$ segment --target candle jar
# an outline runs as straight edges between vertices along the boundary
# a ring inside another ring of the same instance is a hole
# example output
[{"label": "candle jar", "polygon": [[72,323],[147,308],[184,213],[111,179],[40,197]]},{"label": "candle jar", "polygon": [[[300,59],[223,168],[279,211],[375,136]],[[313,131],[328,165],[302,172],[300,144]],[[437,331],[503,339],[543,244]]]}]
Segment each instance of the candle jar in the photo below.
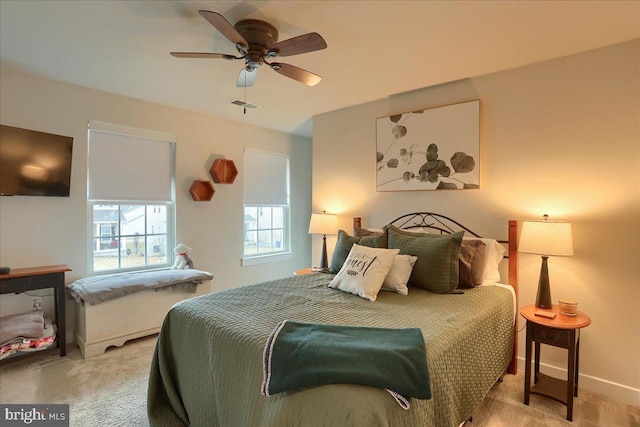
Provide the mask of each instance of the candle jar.
[{"label": "candle jar", "polygon": [[567,316],[576,316],[577,314],[578,308],[577,310],[578,303],[574,301],[566,300],[559,300],[559,310],[560,314]]}]

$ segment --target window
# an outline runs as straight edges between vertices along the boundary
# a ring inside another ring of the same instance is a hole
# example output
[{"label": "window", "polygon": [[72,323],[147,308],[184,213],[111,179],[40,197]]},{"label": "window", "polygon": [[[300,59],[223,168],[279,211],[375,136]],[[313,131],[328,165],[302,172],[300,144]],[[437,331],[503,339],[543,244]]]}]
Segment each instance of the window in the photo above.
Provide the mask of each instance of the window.
[{"label": "window", "polygon": [[248,259],[274,255],[290,253],[289,236],[289,158],[288,154],[284,154],[245,148],[243,157],[244,165],[244,253],[245,265]]},{"label": "window", "polygon": [[167,207],[162,205],[126,204],[112,205],[93,204],[93,226],[94,230],[92,247],[93,259],[93,271],[97,272],[114,270],[167,265],[169,261],[167,257]]},{"label": "window", "polygon": [[169,266],[172,262],[172,248],[174,244],[174,159],[175,147],[174,138],[168,135],[94,122],[89,122],[88,180],[88,204],[90,220],[90,263],[89,270],[95,272],[108,272],[137,269],[145,269]]},{"label": "window", "polygon": [[245,256],[267,254],[284,251],[285,219],[285,207],[281,206],[245,206],[244,211],[245,222],[244,245],[244,252]]}]

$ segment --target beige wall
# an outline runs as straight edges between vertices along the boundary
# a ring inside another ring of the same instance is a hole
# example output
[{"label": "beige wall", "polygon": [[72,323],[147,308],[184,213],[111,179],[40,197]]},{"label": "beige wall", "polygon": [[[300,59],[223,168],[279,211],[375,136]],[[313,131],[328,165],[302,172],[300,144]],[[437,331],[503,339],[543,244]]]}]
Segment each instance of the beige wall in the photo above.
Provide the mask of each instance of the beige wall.
[{"label": "beige wall", "polygon": [[[196,268],[214,273],[213,288],[218,290],[287,276],[311,263],[308,223],[311,210],[311,143],[309,139],[123,97],[3,70],[0,74],[0,108],[2,124],[66,135],[74,136],[71,194],[70,198],[18,197],[0,197],[0,265],[14,268],[67,263],[74,270],[67,275],[68,282],[87,274],[87,214],[86,191],[87,122],[91,120],[169,133],[177,136],[176,186],[177,240],[193,248],[192,258]],[[293,258],[289,260],[244,267],[240,266],[243,243],[243,203],[242,154],[244,146],[291,154],[291,215]],[[208,171],[215,156],[224,156],[235,161],[240,173],[233,184],[214,184],[216,192],[211,202],[194,202],[187,191],[194,179],[211,179]],[[20,299],[5,295],[0,298],[0,314],[7,314],[21,304],[31,304],[30,298]],[[68,322],[73,330],[73,305],[68,301]],[[45,308],[52,310],[51,297],[45,301]],[[238,109],[239,121],[243,116]]]},{"label": "beige wall", "polygon": [[[506,239],[507,220],[540,218],[545,212],[554,219],[572,221],[575,257],[549,259],[552,299],[569,298],[579,301],[579,308],[591,317],[592,325],[583,330],[580,361],[581,385],[640,405],[640,174],[640,39],[631,42],[503,72],[409,92],[373,102],[314,117],[313,171],[313,211],[324,210],[343,215],[342,226],[349,230],[351,216],[363,216],[364,226],[380,226],[402,214],[420,210],[434,211],[458,219],[480,234]],[[455,103],[480,98],[482,106],[481,184],[480,190],[376,193],[374,164],[376,139],[375,118],[392,114]],[[540,266],[540,256],[520,254],[520,305],[534,303]],[[561,374],[566,367],[566,351],[544,346],[542,359],[552,373]],[[520,334],[519,356],[524,356],[523,330]],[[314,254],[318,253],[318,241],[314,239]],[[335,238],[329,240],[329,248],[333,248]]]}]

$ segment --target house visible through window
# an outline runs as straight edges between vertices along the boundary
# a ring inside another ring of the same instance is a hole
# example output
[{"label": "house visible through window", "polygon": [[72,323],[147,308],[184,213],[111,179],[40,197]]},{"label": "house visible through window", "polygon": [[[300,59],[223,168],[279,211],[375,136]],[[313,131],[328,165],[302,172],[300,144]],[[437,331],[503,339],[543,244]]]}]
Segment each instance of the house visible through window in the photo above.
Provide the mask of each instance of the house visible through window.
[{"label": "house visible through window", "polygon": [[245,224],[245,255],[254,255],[267,254],[277,252],[281,252],[285,250],[284,240],[285,232],[284,224],[285,216],[285,207],[281,206],[245,206],[244,210]]},{"label": "house visible through window", "polygon": [[289,234],[289,155],[245,148],[243,157],[244,167],[244,259],[256,258],[271,255],[290,253]]},{"label": "house visible through window", "polygon": [[170,265],[172,261],[172,249],[174,242],[174,159],[175,145],[173,136],[92,122],[89,126],[88,180],[88,204],[90,215],[90,270],[94,272],[107,272],[124,270],[156,268]]},{"label": "house visible through window", "polygon": [[132,205],[125,204],[119,205],[109,205],[93,204],[93,225],[94,229],[93,248],[93,271],[99,271],[124,269],[148,266],[167,265],[167,217],[166,206]]}]

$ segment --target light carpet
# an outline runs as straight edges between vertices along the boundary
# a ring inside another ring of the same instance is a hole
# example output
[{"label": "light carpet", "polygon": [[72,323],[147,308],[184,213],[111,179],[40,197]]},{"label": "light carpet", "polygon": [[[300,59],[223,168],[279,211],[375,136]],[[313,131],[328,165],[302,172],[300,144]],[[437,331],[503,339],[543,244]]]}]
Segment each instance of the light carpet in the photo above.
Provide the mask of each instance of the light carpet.
[{"label": "light carpet", "polygon": [[[78,349],[70,345],[67,357],[61,358],[56,348],[0,361],[0,403],[42,403],[47,404],[70,403],[70,425],[79,427],[106,426],[149,426],[146,411],[146,394],[150,363],[155,345],[156,335],[129,342],[121,348],[111,348],[103,355],[83,361]],[[640,407],[618,402],[595,393],[580,389],[574,404],[574,422],[566,421],[566,407],[550,399],[532,395],[529,407],[522,403],[524,378],[520,372],[517,376],[506,375],[504,381],[495,385],[474,414],[471,426],[509,427],[520,426],[546,427],[567,426],[610,427],[640,427]]]}]

